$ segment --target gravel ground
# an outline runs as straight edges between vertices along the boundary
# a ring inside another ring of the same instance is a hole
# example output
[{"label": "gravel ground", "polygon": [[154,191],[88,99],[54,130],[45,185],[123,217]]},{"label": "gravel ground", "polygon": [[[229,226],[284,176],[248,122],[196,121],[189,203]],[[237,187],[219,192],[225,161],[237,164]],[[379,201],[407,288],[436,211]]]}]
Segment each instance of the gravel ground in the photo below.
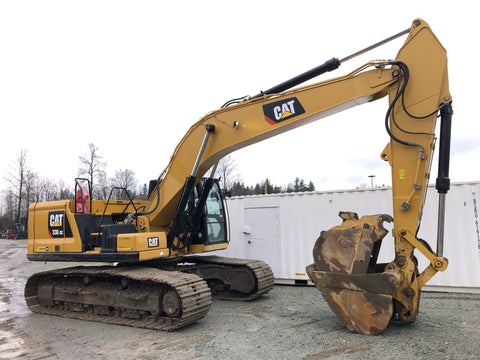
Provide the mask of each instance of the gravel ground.
[{"label": "gravel ground", "polygon": [[419,317],[416,323],[406,326],[391,323],[383,334],[375,336],[365,336],[349,332],[336,318],[315,287],[277,286],[266,296],[253,302],[231,302],[214,300],[211,308],[205,319],[172,333],[124,327],[34,314],[29,311],[23,299],[23,288],[28,275],[55,267],[66,267],[72,264],[27,262],[26,257],[26,240],[0,240],[0,359],[242,359],[453,359],[480,359],[480,295],[443,293],[423,293]]}]

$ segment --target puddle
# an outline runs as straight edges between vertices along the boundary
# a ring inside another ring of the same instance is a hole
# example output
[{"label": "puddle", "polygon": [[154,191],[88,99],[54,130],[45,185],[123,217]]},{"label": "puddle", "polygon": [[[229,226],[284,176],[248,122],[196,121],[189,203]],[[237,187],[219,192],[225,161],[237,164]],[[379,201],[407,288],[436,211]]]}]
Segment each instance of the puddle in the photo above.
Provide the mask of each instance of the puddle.
[{"label": "puddle", "polygon": [[23,299],[23,284],[19,283],[17,278],[10,277],[6,278],[0,278],[0,359],[12,359],[21,356],[24,352],[24,340],[15,333],[13,322],[17,319],[24,316],[29,312]]},{"label": "puddle", "polygon": [[0,278],[0,319],[4,320],[5,316],[10,318],[15,317],[15,318],[27,316],[29,312],[23,297],[24,286],[23,282],[19,282],[17,278],[9,277],[7,278]]},{"label": "puddle", "polygon": [[23,355],[23,349],[24,341],[21,339],[15,336],[12,332],[8,331],[0,330],[0,359],[12,359],[19,356]]}]

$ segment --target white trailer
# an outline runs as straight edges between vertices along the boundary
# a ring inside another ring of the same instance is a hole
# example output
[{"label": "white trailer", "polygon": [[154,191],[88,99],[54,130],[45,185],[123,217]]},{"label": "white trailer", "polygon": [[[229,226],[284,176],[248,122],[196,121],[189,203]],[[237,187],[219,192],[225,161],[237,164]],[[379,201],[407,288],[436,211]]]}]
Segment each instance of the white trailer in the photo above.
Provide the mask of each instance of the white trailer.
[{"label": "white trailer", "polygon": [[[326,230],[341,223],[338,213],[342,211],[356,211],[359,216],[384,213],[392,215],[392,198],[391,187],[381,188],[295,193],[233,197],[227,199],[230,225],[230,244],[228,249],[220,252],[219,255],[263,260],[271,266],[275,276],[276,283],[299,284],[310,284],[304,268],[313,262],[312,252],[314,244],[322,230]],[[425,286],[423,290],[480,293],[480,240],[479,223],[480,201],[480,182],[453,183],[447,196],[445,226],[444,256],[449,259],[448,269],[443,273],[439,273]],[[435,251],[436,245],[438,195],[434,187],[430,185],[418,236],[428,242]],[[383,241],[379,262],[389,262],[393,260],[394,254],[393,238],[390,232]],[[418,258],[420,272],[429,264],[426,258],[417,250],[415,254]]]}]

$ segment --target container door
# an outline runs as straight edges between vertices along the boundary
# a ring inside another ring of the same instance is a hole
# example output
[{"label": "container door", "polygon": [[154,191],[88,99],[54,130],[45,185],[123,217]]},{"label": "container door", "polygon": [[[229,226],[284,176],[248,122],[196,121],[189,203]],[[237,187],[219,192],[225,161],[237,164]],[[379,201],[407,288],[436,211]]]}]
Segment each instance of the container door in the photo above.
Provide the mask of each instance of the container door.
[{"label": "container door", "polygon": [[279,260],[279,248],[280,244],[279,237],[279,207],[263,207],[261,208],[245,208],[245,230],[244,230],[246,245],[246,257],[249,259],[257,259],[266,262],[272,269],[276,278],[280,276],[279,271],[280,267]]}]

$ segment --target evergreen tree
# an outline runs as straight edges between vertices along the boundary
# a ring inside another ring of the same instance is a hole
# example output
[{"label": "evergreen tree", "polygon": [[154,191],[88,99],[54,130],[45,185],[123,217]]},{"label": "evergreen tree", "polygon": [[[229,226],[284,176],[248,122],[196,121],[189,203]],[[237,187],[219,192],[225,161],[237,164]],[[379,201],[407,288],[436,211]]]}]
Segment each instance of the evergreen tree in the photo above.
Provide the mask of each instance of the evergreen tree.
[{"label": "evergreen tree", "polygon": [[309,182],[306,192],[307,191],[315,191],[315,187],[312,181]]}]

